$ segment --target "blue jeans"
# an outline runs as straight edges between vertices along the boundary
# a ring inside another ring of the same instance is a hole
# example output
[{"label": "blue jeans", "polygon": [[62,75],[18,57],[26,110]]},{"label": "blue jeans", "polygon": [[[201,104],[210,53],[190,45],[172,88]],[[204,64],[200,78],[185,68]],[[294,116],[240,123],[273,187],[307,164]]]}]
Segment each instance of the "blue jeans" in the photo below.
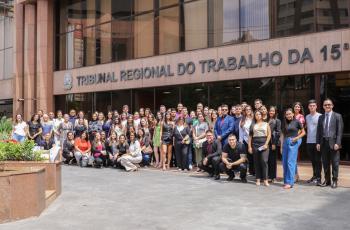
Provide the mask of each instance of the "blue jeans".
[{"label": "blue jeans", "polygon": [[25,141],[26,136],[22,136],[15,133],[14,133],[12,138],[18,142],[22,142],[21,143]]},{"label": "blue jeans", "polygon": [[151,159],[151,154],[146,154],[142,153],[142,163],[145,167],[146,166],[150,165]]},{"label": "blue jeans", "polygon": [[298,149],[302,141],[300,138],[297,142],[292,142],[293,137],[289,137],[284,140],[283,144],[282,153],[283,172],[284,180],[284,184],[293,186],[294,184],[294,179],[296,167],[297,163]]},{"label": "blue jeans", "polygon": [[193,163],[193,157],[192,153],[193,145],[192,139],[188,147],[188,166],[192,165]]}]

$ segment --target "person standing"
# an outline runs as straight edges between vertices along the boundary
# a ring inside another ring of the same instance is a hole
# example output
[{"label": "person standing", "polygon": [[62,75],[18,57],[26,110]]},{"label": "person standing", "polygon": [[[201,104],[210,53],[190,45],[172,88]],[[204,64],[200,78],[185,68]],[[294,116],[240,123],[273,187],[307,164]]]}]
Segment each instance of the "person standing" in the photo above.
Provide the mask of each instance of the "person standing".
[{"label": "person standing", "polygon": [[[293,110],[296,121],[297,120],[301,123],[303,127],[305,127],[305,123],[304,110],[302,104],[299,102],[295,102],[293,105]],[[300,177],[298,171],[298,167],[296,164],[295,181],[298,182]],[[300,154],[298,150],[298,154],[297,161],[298,159]]]},{"label": "person standing", "polygon": [[172,155],[173,135],[174,128],[174,124],[171,120],[171,117],[169,113],[165,113],[163,120],[161,123],[161,128],[160,132],[161,140],[161,159],[163,171],[170,168],[170,166]]},{"label": "person standing", "polygon": [[239,104],[238,103],[235,107],[235,111],[233,116],[234,124],[234,133],[236,137],[237,141],[239,138],[239,125],[242,118],[242,106]]},{"label": "person standing", "polygon": [[[339,166],[340,154],[339,150],[342,148],[341,142],[343,133],[344,123],[341,114],[334,112],[333,109],[334,105],[331,99],[326,99],[323,103],[323,107],[326,113],[319,117],[317,129],[316,140],[316,147],[318,151],[321,151],[322,157],[323,167],[325,176],[325,180],[322,185],[323,187],[331,185],[332,188],[337,188]],[[331,176],[330,165],[332,165],[332,185],[331,182]]]},{"label": "person standing", "polygon": [[226,143],[227,145],[228,140],[228,136],[233,133],[234,129],[235,129],[234,125],[234,121],[232,117],[228,115],[228,106],[224,104],[224,105],[221,106],[222,114],[222,116],[217,119],[214,130],[216,138],[221,141],[221,142],[224,147]]},{"label": "person standing", "polygon": [[250,132],[248,144],[248,153],[253,154],[254,160],[255,169],[256,177],[256,185],[260,187],[260,181],[263,180],[265,186],[269,186],[268,179],[267,181],[268,171],[269,144],[271,137],[271,132],[269,124],[267,122],[263,121],[263,117],[261,112],[258,109],[254,114],[254,123],[251,127]]},{"label": "person standing", "polygon": [[23,120],[21,115],[17,113],[14,124],[13,125],[12,135],[11,135],[13,139],[21,143],[25,141],[27,132],[28,132],[28,126],[26,122],[24,121]]},{"label": "person standing", "polygon": [[[230,134],[228,137],[228,142],[224,147],[222,151],[221,160],[219,167],[221,171],[226,173],[229,177],[228,176],[227,181],[231,181],[233,180],[235,176],[235,172],[239,171],[241,180],[243,183],[247,183],[246,175],[247,169],[247,160],[246,155],[244,151],[243,146],[241,143],[237,143],[237,140],[234,134]],[[220,179],[220,174],[217,174],[219,175],[215,177],[216,181]]]},{"label": "person standing", "polygon": [[277,117],[277,109],[275,106],[271,106],[269,110],[269,120],[268,122],[270,127],[271,133],[271,140],[269,145],[269,149],[268,170],[268,177],[269,179],[272,184],[275,180],[277,176],[277,157],[280,147],[281,124],[281,122]]},{"label": "person standing", "polygon": [[284,122],[282,132],[282,141],[283,145],[281,146],[283,169],[284,185],[284,189],[291,189],[294,185],[294,179],[296,167],[297,163],[298,149],[301,143],[302,137],[306,134],[302,124],[296,119],[295,119],[293,111],[290,107],[285,112],[284,118]]},{"label": "person standing", "polygon": [[196,126],[194,126],[192,130],[193,134],[193,144],[195,152],[195,160],[197,164],[197,168],[203,157],[202,152],[202,145],[205,140],[206,142],[206,132],[209,128],[208,124],[205,119],[204,115],[201,113],[199,113],[198,116],[198,121],[199,121]]},{"label": "person standing", "polygon": [[60,146],[60,145],[64,144],[60,142],[61,138],[60,137],[59,129],[60,125],[63,121],[64,119],[63,120],[63,115],[61,110],[58,110],[56,114],[57,114],[57,116],[53,121],[53,130],[54,138],[56,145]]},{"label": "person standing", "polygon": [[241,120],[239,126],[239,142],[243,144],[244,150],[247,154],[248,163],[249,167],[249,174],[255,176],[255,170],[253,154],[247,153],[248,151],[248,146],[249,138],[250,128],[253,122],[254,117],[253,113],[252,108],[251,106],[247,105],[244,110],[244,115]]},{"label": "person standing", "polygon": [[34,140],[34,142],[38,145],[40,145],[41,140],[42,128],[39,115],[38,114],[34,114],[31,118],[31,119],[28,123],[28,133],[27,133],[29,141],[30,140]]},{"label": "person standing", "polygon": [[58,128],[58,132],[60,135],[60,144],[64,145],[63,144],[67,137],[68,132],[71,131],[73,132],[73,125],[69,120],[69,115],[67,114],[66,113],[63,117],[63,122],[61,122]]},{"label": "person standing", "polygon": [[313,174],[311,178],[306,182],[308,183],[312,183],[316,182],[318,184],[316,185],[321,185],[321,173],[322,167],[321,154],[317,151],[316,146],[316,138],[318,121],[321,114],[317,112],[317,104],[315,100],[310,100],[308,103],[308,108],[310,113],[306,117],[306,121],[307,141],[306,139],[307,147],[307,151],[312,164]]},{"label": "person standing", "polygon": [[184,119],[183,117],[179,117],[177,121],[176,127],[174,129],[174,136],[175,152],[177,165],[178,169],[183,171],[186,170],[184,169],[189,170],[188,163],[188,149],[190,142],[190,128],[185,124]]}]

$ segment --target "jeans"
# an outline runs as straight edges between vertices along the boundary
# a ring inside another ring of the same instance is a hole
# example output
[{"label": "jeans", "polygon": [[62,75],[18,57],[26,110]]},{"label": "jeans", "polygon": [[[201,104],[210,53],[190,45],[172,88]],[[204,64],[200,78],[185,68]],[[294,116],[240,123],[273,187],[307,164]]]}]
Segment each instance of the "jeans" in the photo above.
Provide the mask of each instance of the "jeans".
[{"label": "jeans", "polygon": [[12,138],[18,142],[23,143],[25,140],[26,136],[22,136],[15,133],[14,133]]},{"label": "jeans", "polygon": [[282,156],[284,183],[285,185],[289,185],[293,186],[294,184],[294,179],[297,162],[298,150],[302,140],[300,139],[296,142],[292,142],[293,137],[289,137],[285,139],[283,143]]},{"label": "jeans", "polygon": [[151,154],[148,154],[142,153],[142,163],[145,167],[146,166],[150,165],[151,159]]}]

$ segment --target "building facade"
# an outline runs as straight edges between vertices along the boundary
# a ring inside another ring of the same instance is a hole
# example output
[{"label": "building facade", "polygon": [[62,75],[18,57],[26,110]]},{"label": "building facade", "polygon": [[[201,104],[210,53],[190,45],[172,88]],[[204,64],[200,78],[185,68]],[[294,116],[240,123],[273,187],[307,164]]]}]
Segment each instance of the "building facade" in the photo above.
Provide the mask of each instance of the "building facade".
[{"label": "building facade", "polygon": [[[213,107],[226,103],[230,105],[245,101],[251,104],[255,98],[262,98],[266,105],[276,105],[281,112],[295,101],[301,101],[305,107],[308,100],[314,97],[319,103],[328,96],[334,100],[336,110],[343,114],[345,122],[344,148],[341,159],[350,160],[350,123],[349,112],[350,98],[350,31],[350,0],[128,0],[16,0],[14,10],[15,25],[14,30],[14,76],[12,84],[13,114],[22,113],[27,118],[39,109],[48,111],[60,109],[66,112],[72,108],[86,111],[89,115],[93,111],[120,110],[123,104],[129,104],[132,110],[141,107],[148,107],[154,110],[162,104],[173,107],[180,101],[192,109],[198,101]],[[5,87],[1,82],[0,96]]]},{"label": "building facade", "polygon": [[14,34],[13,27],[14,29],[13,1],[5,0],[7,1],[0,1],[0,90],[0,117],[5,116],[11,117],[13,108],[12,106],[13,102],[12,103],[13,94],[12,87],[13,69],[14,51],[13,44]]}]

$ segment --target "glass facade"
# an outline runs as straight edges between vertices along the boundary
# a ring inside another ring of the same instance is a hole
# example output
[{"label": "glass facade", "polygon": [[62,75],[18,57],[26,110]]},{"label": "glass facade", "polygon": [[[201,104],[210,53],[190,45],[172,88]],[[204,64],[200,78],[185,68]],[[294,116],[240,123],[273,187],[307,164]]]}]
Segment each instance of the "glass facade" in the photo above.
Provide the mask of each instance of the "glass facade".
[{"label": "glass facade", "polygon": [[13,47],[13,39],[14,41],[13,34],[14,21],[13,12],[13,1],[0,1],[0,80],[12,78],[13,72],[13,57],[14,59],[13,52],[14,52]]},{"label": "glass facade", "polygon": [[61,70],[151,56],[237,43],[268,39],[277,37],[295,35],[349,27],[350,23],[349,11],[350,1],[346,0],[218,0],[79,0],[61,0],[56,2],[56,42],[55,62],[56,70]]}]

